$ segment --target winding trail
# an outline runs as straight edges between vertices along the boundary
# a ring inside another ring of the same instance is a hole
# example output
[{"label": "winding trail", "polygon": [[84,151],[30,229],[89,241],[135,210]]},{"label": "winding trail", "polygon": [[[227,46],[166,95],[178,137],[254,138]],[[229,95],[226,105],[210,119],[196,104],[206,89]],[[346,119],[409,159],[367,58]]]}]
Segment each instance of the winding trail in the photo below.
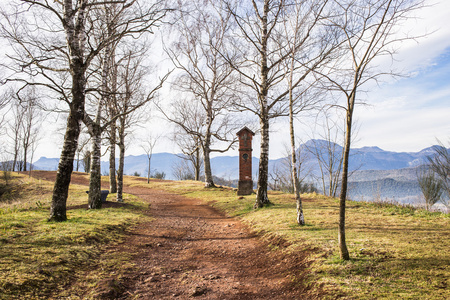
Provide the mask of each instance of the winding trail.
[{"label": "winding trail", "polygon": [[[194,297],[200,299],[320,299],[319,295],[310,294],[309,290],[301,286],[292,284],[291,276],[301,277],[307,271],[304,263],[306,254],[286,255],[279,251],[271,251],[267,243],[251,232],[248,227],[235,218],[230,218],[200,200],[188,198],[158,190],[142,187],[125,187],[125,192],[136,196],[149,203],[148,217],[134,229],[124,243],[118,246],[114,251],[124,251],[132,253],[136,266],[127,277],[127,281],[123,283],[126,290],[114,298],[121,299],[190,299]],[[75,174],[71,183],[86,184],[86,178]],[[283,248],[283,241],[271,241],[279,246]]]}]

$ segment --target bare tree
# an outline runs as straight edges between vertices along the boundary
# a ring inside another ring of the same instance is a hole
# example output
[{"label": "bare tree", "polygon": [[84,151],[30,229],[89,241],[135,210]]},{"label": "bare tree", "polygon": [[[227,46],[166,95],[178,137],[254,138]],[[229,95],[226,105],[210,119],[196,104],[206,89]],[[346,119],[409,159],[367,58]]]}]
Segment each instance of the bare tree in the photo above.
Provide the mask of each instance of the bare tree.
[{"label": "bare tree", "polygon": [[21,148],[22,132],[21,128],[22,120],[22,116],[24,112],[24,108],[16,98],[13,105],[12,112],[12,119],[8,123],[8,127],[7,134],[10,140],[11,144],[11,148],[10,152],[13,158],[12,167],[12,171],[21,171],[21,162],[20,164],[21,156]]},{"label": "bare tree", "polygon": [[398,43],[414,37],[408,36],[400,36],[396,31],[403,21],[407,19],[413,11],[423,7],[422,0],[334,0],[335,17],[329,19],[331,24],[339,30],[343,43],[340,60],[335,60],[326,73],[321,74],[333,84],[331,88],[342,94],[345,101],[341,107],[346,111],[345,122],[345,136],[341,187],[340,194],[339,233],[339,246],[341,259],[349,260],[350,258],[345,239],[345,213],[348,182],[348,172],[353,120],[355,106],[358,102],[357,92],[361,92],[361,87],[369,81],[377,80],[385,74],[394,75],[392,71],[377,69],[373,61],[384,56],[392,57],[395,51],[395,47]]},{"label": "bare tree", "polygon": [[76,165],[75,170],[79,172],[80,162],[83,164],[82,159],[80,160],[81,155],[84,153],[85,148],[88,144],[90,142],[90,138],[89,137],[85,131],[81,131],[80,136],[78,142],[76,153]]},{"label": "bare tree", "polygon": [[425,201],[426,209],[431,211],[432,206],[438,202],[442,199],[443,189],[443,183],[440,178],[436,178],[435,174],[432,169],[428,168],[428,166],[423,166],[418,168],[417,172],[417,180],[423,196]]},{"label": "bare tree", "polygon": [[[269,123],[271,119],[282,116],[289,116],[289,92],[292,100],[302,94],[297,88],[303,83],[306,77],[320,62],[325,53],[329,50],[328,46],[312,50],[311,44],[317,37],[314,33],[321,17],[321,13],[328,1],[305,1],[271,0],[257,1],[253,0],[235,5],[230,1],[225,1],[228,9],[233,16],[237,29],[234,33],[236,37],[232,39],[232,46],[239,51],[237,55],[240,59],[236,63],[231,60],[229,54],[224,54],[228,59],[229,63],[237,70],[240,76],[240,82],[245,89],[253,91],[254,97],[243,96],[235,105],[240,110],[253,112],[259,118],[261,136],[260,157],[258,176],[258,188],[255,209],[270,204],[267,194],[269,147]],[[303,57],[300,53],[309,48]],[[297,104],[301,105],[301,101],[292,101]]]},{"label": "bare tree", "polygon": [[[175,173],[179,174],[186,173],[193,173],[193,180],[198,181],[203,175],[202,171],[203,167],[203,161],[201,147],[200,143],[197,136],[193,136],[186,134],[183,130],[179,128],[179,130],[175,132],[173,140],[177,144],[183,154],[177,155],[179,158],[188,162],[187,166],[183,163],[177,164],[175,168]],[[183,172],[179,172],[180,169],[186,169],[190,171]]]},{"label": "bare tree", "polygon": [[156,136],[156,137],[149,134],[144,141],[141,146],[142,150],[143,149],[147,156],[148,162],[147,179],[147,183],[149,183],[151,174],[151,160],[153,152],[153,150],[156,144],[160,137],[161,136]]},{"label": "bare tree", "polygon": [[[115,110],[117,114],[110,119],[103,123],[102,114],[110,95],[108,84],[108,79],[112,70],[117,70],[112,66],[113,62],[112,47],[114,47],[126,37],[130,36],[134,37],[132,32],[128,32],[130,24],[129,13],[130,6],[123,7],[117,4],[105,4],[104,9],[98,11],[97,18],[94,20],[105,19],[100,25],[99,32],[100,41],[105,40],[114,40],[114,43],[110,43],[104,47],[103,52],[98,56],[101,66],[99,97],[96,104],[96,114],[92,117],[85,112],[83,121],[86,125],[92,140],[92,153],[89,192],[89,208],[97,209],[101,208],[102,204],[100,195],[101,189],[101,172],[100,168],[101,146],[101,135],[111,124],[115,123],[117,118],[131,113],[144,105],[153,99],[156,91],[162,87],[162,84],[167,76],[161,80],[159,84],[147,95],[143,96],[139,101],[130,102],[126,110]],[[165,12],[161,7],[151,7],[155,11],[146,12],[152,16],[146,15],[134,15],[131,22],[137,22],[140,26],[135,28],[137,35],[142,35],[152,27],[158,25]],[[131,51],[124,57],[133,57]],[[139,20],[133,18],[140,17],[145,19]]]},{"label": "bare tree", "polygon": [[[35,143],[37,143],[40,129],[40,125],[42,121],[42,117],[38,105],[34,89],[27,89],[24,96],[19,95],[22,108],[21,125],[21,130],[22,132],[21,137],[23,156],[23,166],[22,171],[27,171],[27,162],[30,152],[33,148]],[[31,169],[32,160],[30,160],[30,167]]]},{"label": "bare tree", "polygon": [[439,179],[440,180],[442,189],[445,191],[447,197],[441,197],[441,201],[448,209],[450,205],[450,151],[444,145],[440,140],[439,145],[434,147],[435,155],[428,157],[428,160],[430,168]]},{"label": "bare tree", "polygon": [[3,131],[5,128],[3,127],[5,123],[5,118],[7,114],[8,109],[9,111],[8,105],[13,97],[12,94],[14,93],[10,90],[8,91],[6,91],[0,95],[0,136],[3,136]]},{"label": "bare tree", "polygon": [[39,141],[41,137],[39,134],[39,131],[36,131],[36,134],[31,135],[30,144],[30,164],[29,173],[29,177],[31,177],[31,173],[33,168],[33,163],[34,155],[38,146]]},{"label": "bare tree", "polygon": [[10,165],[8,154],[6,147],[7,143],[7,136],[5,131],[7,130],[6,126],[5,117],[10,108],[9,104],[13,98],[13,93],[10,89],[0,95],[0,160],[1,160],[0,164],[0,168],[3,172],[3,177],[5,181],[5,184],[7,184],[10,177],[11,166]]},{"label": "bare tree", "polygon": [[[289,106],[289,123],[291,150],[289,156],[291,160],[291,174],[297,207],[297,223],[304,226],[305,222],[300,194],[300,187],[301,183],[298,177],[297,164],[297,151],[295,141],[294,119],[299,113],[316,109],[319,103],[321,98],[319,93],[314,93],[311,87],[314,83],[314,79],[307,81],[308,75],[314,70],[318,68],[329,59],[333,51],[337,46],[336,40],[333,31],[329,30],[324,31],[319,21],[325,18],[323,10],[327,7],[328,1],[299,1],[294,3],[290,9],[292,17],[286,19],[284,23],[284,39],[282,40],[287,46],[289,50],[286,58],[282,64],[286,71],[286,79],[288,92]],[[284,47],[280,45],[280,49],[284,51]]]},{"label": "bare tree", "polygon": [[336,120],[333,120],[326,112],[324,115],[323,124],[317,123],[315,125],[315,132],[316,138],[313,137],[306,145],[306,149],[312,157],[316,159],[320,174],[318,180],[320,183],[322,192],[326,195],[332,197],[337,197],[337,190],[340,184],[343,158],[343,139],[345,133],[343,129]]},{"label": "bare tree", "polygon": [[[295,166],[297,182],[293,176],[292,171],[293,170],[292,163],[293,161],[291,157],[291,145],[285,145],[285,157],[274,164],[271,172],[269,176],[272,178],[273,183],[269,181],[269,187],[273,190],[280,190],[284,192],[296,194],[297,192],[300,193],[306,192],[304,188],[311,185],[307,182],[311,176],[311,168],[309,168],[304,165],[304,161],[308,154],[306,149],[298,148],[296,151],[296,161],[295,159],[296,167]],[[297,189],[296,191],[295,184],[297,184]]]},{"label": "bare tree", "polygon": [[[229,31],[229,21],[230,15],[218,6],[216,1],[204,1],[200,3],[195,2],[179,2],[182,8],[177,16],[178,22],[174,25],[180,39],[174,43],[174,47],[166,50],[166,52],[177,69],[181,71],[174,84],[178,89],[188,96],[189,101],[199,103],[198,105],[193,103],[188,105],[196,105],[196,110],[181,111],[181,107],[175,107],[170,116],[166,114],[167,118],[181,128],[189,135],[198,140],[203,153],[205,182],[205,187],[215,187],[211,169],[210,154],[214,152],[224,152],[230,149],[237,140],[234,132],[236,128],[233,124],[228,110],[233,96],[232,87],[235,80],[234,71],[221,54],[225,45],[224,40]],[[202,127],[190,122],[189,118],[200,118]],[[222,148],[211,148],[215,141],[226,143]]]},{"label": "bare tree", "polygon": [[117,85],[115,109],[118,112],[117,125],[118,134],[117,139],[117,144],[119,148],[119,165],[117,173],[118,188],[117,189],[117,201],[123,201],[123,176],[125,152],[125,138],[129,132],[131,126],[142,119],[136,115],[137,111],[136,109],[152,101],[158,97],[158,92],[170,74],[170,72],[160,79],[157,85],[151,88],[145,88],[144,83],[148,71],[143,64],[144,54],[146,53],[146,49],[142,47],[142,51],[136,51],[137,46],[130,45],[124,52],[123,57],[117,65]]},{"label": "bare tree", "polygon": [[[17,55],[9,57],[19,66],[15,69],[18,74],[25,72],[32,76],[36,81],[27,81],[17,75],[14,79],[28,85],[44,86],[57,93],[70,107],[63,147],[54,188],[49,220],[60,221],[66,221],[66,202],[80,127],[80,123],[84,114],[85,90],[86,83],[85,72],[91,60],[103,46],[87,49],[86,47],[88,29],[84,26],[89,9],[97,5],[84,0],[70,1],[46,2],[30,0],[22,0],[7,10],[1,11],[6,21],[2,26],[2,34],[12,42]],[[70,71],[70,79],[67,75]]]},{"label": "bare tree", "polygon": [[[116,0],[106,1],[110,5],[115,4],[120,7],[119,11],[127,11],[126,17],[121,20],[116,34],[94,41],[92,34],[103,20],[99,19],[92,22],[87,22],[93,11],[103,8],[106,2],[101,1],[73,0],[51,1],[28,0],[16,0],[12,6],[1,11],[4,20],[1,24],[1,35],[11,41],[15,54],[8,57],[16,63],[10,67],[18,74],[8,79],[22,82],[26,85],[36,85],[45,87],[55,94],[55,98],[65,101],[69,108],[67,127],[54,188],[49,220],[60,221],[66,221],[66,203],[78,138],[80,131],[80,124],[85,118],[85,103],[87,79],[86,73],[93,59],[108,46],[126,36],[133,35],[137,37],[150,30],[165,14],[164,1],[149,1],[145,2],[136,0]],[[24,73],[31,75],[34,81],[25,80]]]},{"label": "bare tree", "polygon": [[172,175],[178,180],[195,180],[195,169],[193,169],[193,166],[188,159],[185,159],[185,157],[180,157],[180,159],[173,163],[172,167]]}]

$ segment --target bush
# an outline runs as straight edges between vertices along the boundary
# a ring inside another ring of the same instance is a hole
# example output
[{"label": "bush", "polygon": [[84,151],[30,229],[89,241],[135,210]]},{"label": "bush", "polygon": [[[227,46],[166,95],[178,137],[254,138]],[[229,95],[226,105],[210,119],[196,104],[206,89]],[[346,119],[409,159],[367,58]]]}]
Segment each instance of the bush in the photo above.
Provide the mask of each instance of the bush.
[{"label": "bush", "polygon": [[154,178],[159,179],[165,179],[166,174],[164,172],[160,172],[156,171],[153,176]]},{"label": "bush", "polygon": [[428,170],[422,170],[422,172],[418,174],[418,182],[424,198],[425,200],[426,210],[430,210],[432,206],[441,200],[443,192],[443,185],[441,180],[435,177],[435,175],[432,171]]},{"label": "bush", "polygon": [[314,183],[300,183],[300,193],[318,193],[318,189],[315,187]]}]

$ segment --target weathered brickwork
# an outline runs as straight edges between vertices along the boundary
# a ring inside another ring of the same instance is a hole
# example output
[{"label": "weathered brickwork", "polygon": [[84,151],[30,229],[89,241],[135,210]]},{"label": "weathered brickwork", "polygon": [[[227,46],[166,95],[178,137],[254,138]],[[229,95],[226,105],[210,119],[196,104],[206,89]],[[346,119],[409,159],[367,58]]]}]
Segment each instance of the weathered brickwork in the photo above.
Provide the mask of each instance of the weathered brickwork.
[{"label": "weathered brickwork", "polygon": [[248,195],[253,192],[252,169],[252,140],[254,133],[246,127],[245,127],[237,133],[239,140],[239,174],[238,191],[238,195]]}]

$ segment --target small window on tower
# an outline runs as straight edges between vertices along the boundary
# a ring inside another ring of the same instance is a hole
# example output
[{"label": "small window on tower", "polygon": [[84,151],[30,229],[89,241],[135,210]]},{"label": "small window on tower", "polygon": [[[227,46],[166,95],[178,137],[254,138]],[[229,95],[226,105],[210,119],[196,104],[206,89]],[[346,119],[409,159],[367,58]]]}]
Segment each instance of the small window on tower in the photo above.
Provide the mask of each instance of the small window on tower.
[{"label": "small window on tower", "polygon": [[247,160],[249,156],[248,155],[246,152],[244,155],[243,153],[243,159],[246,160]]}]

